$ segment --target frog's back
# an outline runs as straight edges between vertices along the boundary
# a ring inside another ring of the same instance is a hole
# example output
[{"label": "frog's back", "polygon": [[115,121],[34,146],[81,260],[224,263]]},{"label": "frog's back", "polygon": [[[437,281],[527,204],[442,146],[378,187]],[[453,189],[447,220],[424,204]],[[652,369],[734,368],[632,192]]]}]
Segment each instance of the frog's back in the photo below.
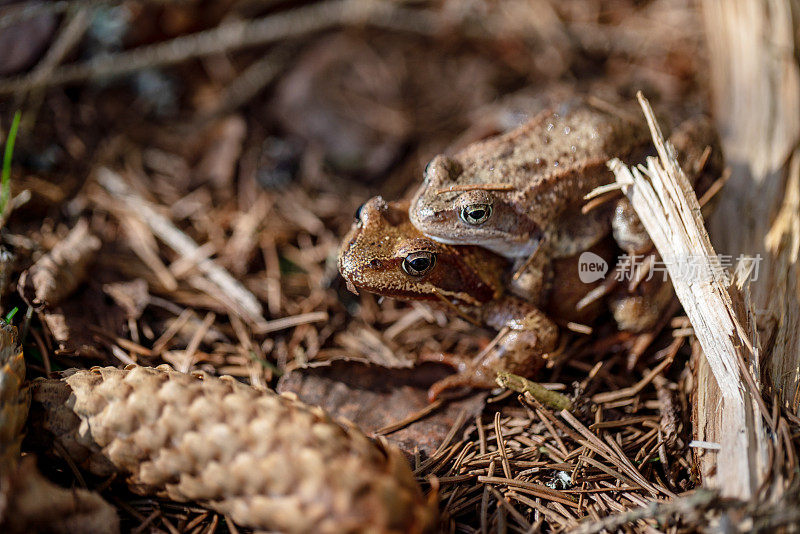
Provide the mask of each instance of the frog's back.
[{"label": "frog's back", "polygon": [[601,165],[611,157],[622,156],[647,142],[648,136],[644,121],[635,120],[637,115],[631,114],[632,120],[608,111],[600,110],[580,100],[567,103],[542,113],[517,129],[503,135],[469,146],[453,157],[462,165],[463,171],[459,181],[466,184],[497,183],[510,183],[523,188],[534,187],[538,184],[594,163]]}]

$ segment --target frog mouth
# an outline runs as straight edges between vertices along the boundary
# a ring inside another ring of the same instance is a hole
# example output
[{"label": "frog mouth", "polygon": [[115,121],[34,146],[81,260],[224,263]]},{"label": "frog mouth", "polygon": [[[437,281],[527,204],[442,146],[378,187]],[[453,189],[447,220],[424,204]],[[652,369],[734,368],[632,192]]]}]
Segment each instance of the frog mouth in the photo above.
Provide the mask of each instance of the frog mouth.
[{"label": "frog mouth", "polygon": [[427,234],[428,237],[439,243],[449,245],[465,245],[464,241],[458,240],[450,239],[432,234]]},{"label": "frog mouth", "polygon": [[340,255],[340,259],[338,267],[340,275],[344,280],[348,291],[356,295],[360,295],[358,288],[353,280],[356,278],[356,273],[347,267],[346,266],[345,255]]},{"label": "frog mouth", "polygon": [[476,232],[471,238],[466,240],[457,240],[450,238],[439,236],[432,233],[427,234],[431,239],[439,243],[448,245],[463,246],[476,245],[487,249],[503,257],[510,258],[526,257],[533,253],[538,247],[540,242],[540,238],[534,238],[526,241],[514,240],[512,235],[504,236],[499,236],[483,239]]},{"label": "frog mouth", "polygon": [[352,280],[355,274],[348,266],[352,260],[352,249],[358,238],[361,232],[361,228],[354,227],[348,234],[343,241],[337,252],[338,261],[337,262],[337,267],[340,274],[345,281],[347,289],[352,293],[358,295],[359,293],[355,285]]}]

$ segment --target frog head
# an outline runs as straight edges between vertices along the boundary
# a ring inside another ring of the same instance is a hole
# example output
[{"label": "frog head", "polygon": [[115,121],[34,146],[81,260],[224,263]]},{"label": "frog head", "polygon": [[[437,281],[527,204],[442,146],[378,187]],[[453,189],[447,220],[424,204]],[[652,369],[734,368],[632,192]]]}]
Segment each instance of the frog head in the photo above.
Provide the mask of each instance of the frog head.
[{"label": "frog head", "polygon": [[473,244],[480,245],[508,258],[528,256],[536,247],[537,239],[541,232],[532,214],[520,209],[519,197],[513,183],[507,180],[513,170],[508,168],[508,162],[481,158],[455,158],[439,155],[430,162],[425,170],[423,183],[412,200],[409,216],[413,225],[436,241],[449,244]]},{"label": "frog head", "polygon": [[503,275],[508,262],[487,250],[472,246],[459,247],[437,242],[425,236],[409,222],[407,202],[388,203],[380,197],[374,197],[361,206],[356,215],[356,220],[340,248],[338,262],[339,270],[352,291],[363,290],[385,296],[409,300],[446,300],[458,306],[479,306],[497,297],[503,290]]},{"label": "frog head", "polygon": [[576,100],[546,111],[510,132],[472,144],[451,156],[437,155],[426,168],[423,182],[412,201],[409,215],[413,224],[426,235],[442,243],[480,245],[508,258],[528,257],[539,245],[544,235],[552,231],[552,225],[566,210],[580,208],[585,194],[596,186],[611,181],[614,177],[606,167],[606,161],[612,157],[625,155],[648,139],[643,121],[633,122],[620,116],[597,109]]}]

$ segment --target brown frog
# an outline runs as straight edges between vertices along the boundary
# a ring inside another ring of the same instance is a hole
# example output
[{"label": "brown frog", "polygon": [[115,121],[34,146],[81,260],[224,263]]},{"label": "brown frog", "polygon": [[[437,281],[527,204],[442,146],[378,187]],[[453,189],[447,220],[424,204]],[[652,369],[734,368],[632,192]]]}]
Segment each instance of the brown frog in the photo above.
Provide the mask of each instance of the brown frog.
[{"label": "brown frog", "polygon": [[[585,196],[592,190],[614,180],[605,163],[614,156],[629,161],[643,161],[650,145],[650,134],[637,109],[610,111],[592,106],[582,100],[573,100],[541,114],[511,132],[470,145],[451,157],[440,155],[431,161],[425,171],[424,181],[413,198],[409,214],[414,226],[437,242],[462,245],[466,244],[483,246],[515,262],[515,269],[527,275],[515,279],[509,289],[529,299],[536,297],[542,282],[537,270],[528,268],[532,259],[541,264],[585,251],[610,235],[627,254],[642,254],[651,248],[651,241],[626,198],[621,198],[584,213]],[[703,166],[717,173],[721,164],[715,130],[707,118],[696,118],[682,124],[670,139],[678,149],[679,159],[691,180],[696,182]],[[659,307],[669,300],[669,288],[654,286],[651,303],[645,293],[629,297],[618,293],[613,315],[621,327],[630,330],[642,330],[651,326],[660,316]],[[704,148],[712,146],[712,165]]]},{"label": "brown frog", "polygon": [[[339,270],[352,291],[364,290],[386,296],[409,300],[421,300],[439,304],[475,323],[486,325],[504,333],[479,361],[464,368],[459,373],[434,384],[429,393],[433,399],[442,391],[456,386],[494,387],[496,371],[501,369],[528,376],[536,372],[544,363],[543,355],[555,349],[559,336],[559,329],[554,321],[533,303],[512,295],[507,291],[508,261],[486,249],[474,246],[453,246],[437,242],[423,235],[408,220],[408,202],[387,203],[379,196],[364,203],[357,213],[357,219],[339,250]],[[573,293],[572,304],[582,295],[574,292],[575,285],[567,279],[548,285],[554,289],[548,293],[549,299],[556,302],[558,308],[569,310],[575,307],[565,304]]]},{"label": "brown frog", "polygon": [[[622,249],[637,254],[650,247],[650,240],[625,199],[585,213],[581,212],[585,195],[597,187],[614,181],[605,164],[615,156],[625,161],[641,161],[650,144],[649,132],[637,109],[614,112],[592,106],[582,100],[573,100],[541,114],[513,131],[469,146],[452,156],[438,155],[427,165],[424,181],[413,198],[410,213],[411,222],[424,234],[441,243],[481,245],[511,259],[523,260],[544,247],[549,258],[565,257],[587,249],[612,231]],[[684,162],[700,156],[689,152],[697,147],[701,151],[708,145],[717,146],[716,136],[709,120],[700,117],[683,124],[672,139]]]}]

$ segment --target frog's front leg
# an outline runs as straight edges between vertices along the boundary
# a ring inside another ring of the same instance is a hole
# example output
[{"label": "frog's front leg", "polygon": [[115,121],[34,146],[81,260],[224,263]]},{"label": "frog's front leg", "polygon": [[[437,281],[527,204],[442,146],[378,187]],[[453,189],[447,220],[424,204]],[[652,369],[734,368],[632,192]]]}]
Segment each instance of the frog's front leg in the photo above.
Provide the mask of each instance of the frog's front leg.
[{"label": "frog's front leg", "polygon": [[556,348],[558,341],[558,328],[554,322],[541,311],[523,300],[513,297],[508,297],[488,304],[481,310],[485,323],[499,331],[499,336],[480,360],[458,373],[437,382],[429,389],[429,399],[434,400],[444,391],[460,387],[469,387],[490,389],[496,386],[495,378],[498,369],[525,376],[530,376],[543,366],[545,360],[542,356]]},{"label": "frog's front leg", "polygon": [[529,257],[517,258],[512,266],[507,283],[507,289],[513,295],[535,306],[543,303],[543,298],[552,282],[552,261],[551,254],[544,243]]}]

